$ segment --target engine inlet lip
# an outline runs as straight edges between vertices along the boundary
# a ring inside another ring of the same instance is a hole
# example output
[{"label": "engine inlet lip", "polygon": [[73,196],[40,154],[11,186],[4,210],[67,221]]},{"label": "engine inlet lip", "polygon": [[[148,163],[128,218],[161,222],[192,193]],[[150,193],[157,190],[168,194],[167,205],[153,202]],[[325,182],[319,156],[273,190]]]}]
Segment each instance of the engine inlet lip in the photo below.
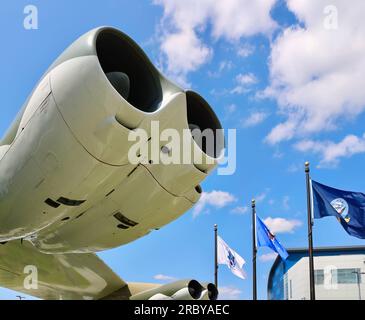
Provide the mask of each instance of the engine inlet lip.
[{"label": "engine inlet lip", "polygon": [[[108,72],[122,72],[128,75],[131,81],[131,88],[130,97],[127,99],[122,98],[139,112],[146,114],[150,114],[159,110],[163,97],[163,93],[160,78],[160,73],[143,50],[133,39],[123,32],[113,27],[104,27],[99,29],[93,40],[95,49],[94,53],[98,59],[100,67],[104,74],[106,82],[115,90],[115,88],[109,80],[107,76]],[[127,57],[121,58],[119,53],[127,52]],[[133,55],[134,57],[131,61],[127,60],[128,56]],[[109,53],[115,51],[114,55],[112,60]],[[139,92],[148,86],[148,91]]]},{"label": "engine inlet lip", "polygon": [[196,300],[200,298],[203,290],[204,289],[202,285],[197,281],[195,280],[191,280],[188,285],[188,289],[189,293],[192,297],[192,298]]},{"label": "engine inlet lip", "polygon": [[209,283],[207,287],[208,291],[208,296],[211,301],[216,301],[218,298],[219,293],[217,288],[214,284],[210,283]]},{"label": "engine inlet lip", "polygon": [[192,128],[197,127],[203,132],[207,129],[212,130],[214,135],[214,150],[208,150],[206,143],[199,142],[195,140],[193,135],[193,139],[198,148],[203,152],[209,157],[213,159],[220,159],[224,151],[225,145],[223,130],[221,123],[213,109],[205,99],[197,93],[193,91],[188,90],[186,91],[187,105],[187,119],[189,127],[193,134]]}]

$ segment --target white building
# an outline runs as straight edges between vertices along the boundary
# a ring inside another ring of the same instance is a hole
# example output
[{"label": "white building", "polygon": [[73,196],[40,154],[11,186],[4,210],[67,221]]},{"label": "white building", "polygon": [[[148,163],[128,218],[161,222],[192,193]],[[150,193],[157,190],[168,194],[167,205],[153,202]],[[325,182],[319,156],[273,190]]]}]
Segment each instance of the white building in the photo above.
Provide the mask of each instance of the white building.
[{"label": "white building", "polygon": [[[365,247],[342,247],[322,248],[314,249],[315,289],[316,299],[321,300],[365,300]],[[308,253],[307,249],[288,249],[289,258],[284,262],[278,256],[270,271],[268,283],[268,300],[304,300],[309,299],[310,294],[309,281],[309,274]]]}]

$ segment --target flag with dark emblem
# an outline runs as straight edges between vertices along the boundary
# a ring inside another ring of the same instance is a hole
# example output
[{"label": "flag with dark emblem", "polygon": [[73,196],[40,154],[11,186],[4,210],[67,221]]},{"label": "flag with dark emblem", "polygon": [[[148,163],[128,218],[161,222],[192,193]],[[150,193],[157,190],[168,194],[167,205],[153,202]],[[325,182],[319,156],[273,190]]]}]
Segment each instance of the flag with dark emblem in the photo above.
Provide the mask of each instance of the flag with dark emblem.
[{"label": "flag with dark emblem", "polygon": [[313,213],[314,218],[318,219],[329,216],[333,216],[337,218],[346,232],[350,235],[361,239],[365,239],[365,193],[346,191],[337,189],[324,185],[312,180]]}]

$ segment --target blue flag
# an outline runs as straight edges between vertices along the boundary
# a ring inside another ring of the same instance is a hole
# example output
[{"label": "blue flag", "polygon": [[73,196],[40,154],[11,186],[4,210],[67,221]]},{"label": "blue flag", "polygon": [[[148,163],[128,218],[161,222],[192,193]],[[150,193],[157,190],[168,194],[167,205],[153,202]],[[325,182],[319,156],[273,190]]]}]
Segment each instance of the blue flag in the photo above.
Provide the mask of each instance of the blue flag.
[{"label": "blue flag", "polygon": [[274,251],[278,253],[283,260],[286,260],[289,255],[285,249],[277,239],[275,235],[273,235],[261,219],[257,216],[256,219],[256,224],[257,246],[260,247],[268,247],[272,249]]},{"label": "blue flag", "polygon": [[312,180],[313,210],[314,218],[318,219],[329,216],[333,216],[337,218],[346,232],[350,235],[361,239],[365,239],[365,194],[357,192],[353,192],[340,190],[321,184]]}]

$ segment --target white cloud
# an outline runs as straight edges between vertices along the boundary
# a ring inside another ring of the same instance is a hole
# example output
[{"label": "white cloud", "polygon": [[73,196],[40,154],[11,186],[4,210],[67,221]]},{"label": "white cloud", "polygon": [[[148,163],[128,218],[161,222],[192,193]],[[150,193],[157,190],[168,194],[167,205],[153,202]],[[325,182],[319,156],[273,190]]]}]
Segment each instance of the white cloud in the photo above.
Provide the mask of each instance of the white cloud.
[{"label": "white cloud", "polygon": [[343,140],[338,143],[335,143],[331,141],[322,141],[304,140],[297,143],[294,147],[298,150],[302,152],[310,152],[314,153],[319,154],[321,158],[319,167],[327,167],[336,166],[339,162],[341,158],[348,158],[356,154],[365,153],[365,133],[362,137],[358,137],[354,135],[350,135],[346,136]]},{"label": "white cloud", "polygon": [[[237,206],[231,210],[231,213],[235,214],[242,215],[246,214],[249,210],[250,208],[247,206]],[[256,204],[261,203],[267,198],[267,194],[269,193],[270,189],[268,188],[263,192],[262,192],[254,197]],[[237,199],[234,200],[237,201]],[[273,201],[272,199],[271,201]]]},{"label": "white cloud", "polygon": [[288,196],[284,196],[283,199],[282,203],[284,210],[288,210],[290,209],[289,200],[290,202],[290,197]]},{"label": "white cloud", "polygon": [[281,159],[283,158],[285,154],[282,152],[278,150],[276,150],[273,154],[273,158],[277,159]]},{"label": "white cloud", "polygon": [[239,85],[244,85],[242,86],[251,85],[257,83],[257,79],[255,75],[251,73],[246,73],[248,74],[238,74],[236,78],[237,81]]},{"label": "white cloud", "polygon": [[264,220],[264,222],[271,232],[275,234],[284,233],[293,233],[295,229],[296,228],[302,226],[302,222],[298,220],[290,220],[283,218],[274,218],[268,217],[268,218]]},{"label": "white cloud", "polygon": [[255,197],[254,198],[257,204],[258,203],[263,202],[267,196],[267,194],[269,191],[269,189],[265,189],[267,190],[261,193]]},{"label": "white cloud", "polygon": [[241,73],[236,76],[235,81],[235,87],[232,89],[224,89],[220,90],[212,89],[211,94],[218,96],[228,95],[230,94],[235,95],[239,95],[248,93],[252,90],[252,86],[258,82],[258,80],[254,74],[252,73]]},{"label": "white cloud", "polygon": [[282,141],[290,140],[294,137],[295,131],[297,128],[298,123],[294,119],[290,120],[289,118],[289,120],[283,123],[279,124],[271,130],[271,131],[268,135],[265,140],[270,144],[274,144],[278,143]]},{"label": "white cloud", "polygon": [[225,108],[226,114],[229,115],[233,114],[237,109],[237,105],[233,104],[229,104],[231,105],[227,105]]},{"label": "white cloud", "polygon": [[233,62],[231,61],[224,60],[226,61],[222,61],[219,66],[219,71],[221,72],[225,70],[231,70],[233,67]]},{"label": "white cloud", "polygon": [[207,206],[211,206],[215,208],[220,209],[232,203],[237,201],[237,199],[231,194],[227,192],[213,190],[215,191],[207,192],[203,192],[201,197],[199,201],[196,205],[193,211],[193,215],[194,219],[196,217],[203,212],[203,211]]},{"label": "white cloud", "polygon": [[246,206],[239,206],[231,210],[231,212],[238,215],[242,215],[246,214],[249,210],[250,209]]},{"label": "white cloud", "polygon": [[266,120],[268,116],[268,114],[264,112],[254,112],[247,118],[242,121],[242,123],[243,127],[247,128],[256,126],[260,124]]},{"label": "white cloud", "polygon": [[[296,16],[301,24],[286,28],[283,32],[272,44],[270,63],[271,86],[265,91],[267,95],[277,98],[279,106],[279,113],[288,118],[273,129],[267,137],[267,142],[273,144],[296,137],[306,135],[325,130],[332,130],[343,127],[347,120],[355,117],[365,110],[365,91],[363,87],[365,80],[365,44],[364,40],[365,28],[365,2],[361,0],[353,0],[349,6],[346,1],[336,0],[329,1],[325,0],[310,1],[304,0],[287,0],[288,7]],[[327,27],[328,21],[332,18],[336,18],[336,11],[325,11],[329,4],[338,11],[339,27],[334,30]]]},{"label": "white cloud", "polygon": [[188,72],[196,71],[199,67],[210,59],[212,54],[212,50],[199,41],[196,35],[192,30],[187,29],[177,33],[165,36],[161,45],[162,52],[168,57],[167,68],[167,73],[172,76],[177,77],[184,77]]},{"label": "white cloud", "polygon": [[162,274],[158,274],[153,277],[156,280],[168,282],[171,281],[176,281],[177,279],[177,278],[167,275]]},{"label": "white cloud", "polygon": [[234,115],[237,110],[237,105],[235,104],[229,104],[231,105],[226,105],[224,108],[224,120],[226,120],[231,119],[233,115]]},{"label": "white cloud", "polygon": [[219,299],[222,300],[238,300],[242,292],[242,291],[235,287],[231,286],[227,286],[225,287],[219,287]]},{"label": "white cloud", "polygon": [[217,71],[209,71],[208,74],[210,77],[215,78],[219,78],[223,72],[231,70],[234,66],[232,61],[227,60],[223,60],[219,65],[219,67]]},{"label": "white cloud", "polygon": [[236,76],[236,82],[237,84],[235,88],[231,90],[231,94],[241,94],[246,93],[250,91],[252,85],[256,84],[258,81],[256,77],[253,73],[249,73],[243,74],[241,73]]},{"label": "white cloud", "polygon": [[249,44],[245,44],[241,46],[240,46],[237,51],[237,54],[239,57],[246,58],[250,56],[254,53],[255,49],[255,47]]},{"label": "white cloud", "polygon": [[199,35],[209,27],[211,30],[211,36],[214,40],[219,39],[224,39],[228,41],[237,41],[241,38],[255,35],[260,33],[269,34],[276,28],[276,24],[270,16],[270,12],[277,0],[228,0],[224,1],[208,0],[187,0],[183,1],[179,0],[153,0],[154,4],[163,6],[164,14],[159,29],[159,36],[161,44],[161,51],[166,61],[163,65],[167,72],[176,78],[185,79],[188,73],[196,70],[202,65],[208,61],[212,55],[213,51],[203,40]]},{"label": "white cloud", "polygon": [[278,255],[276,254],[278,253],[266,253],[268,254],[263,254],[259,256],[259,260],[263,262],[270,262],[275,260]]}]

